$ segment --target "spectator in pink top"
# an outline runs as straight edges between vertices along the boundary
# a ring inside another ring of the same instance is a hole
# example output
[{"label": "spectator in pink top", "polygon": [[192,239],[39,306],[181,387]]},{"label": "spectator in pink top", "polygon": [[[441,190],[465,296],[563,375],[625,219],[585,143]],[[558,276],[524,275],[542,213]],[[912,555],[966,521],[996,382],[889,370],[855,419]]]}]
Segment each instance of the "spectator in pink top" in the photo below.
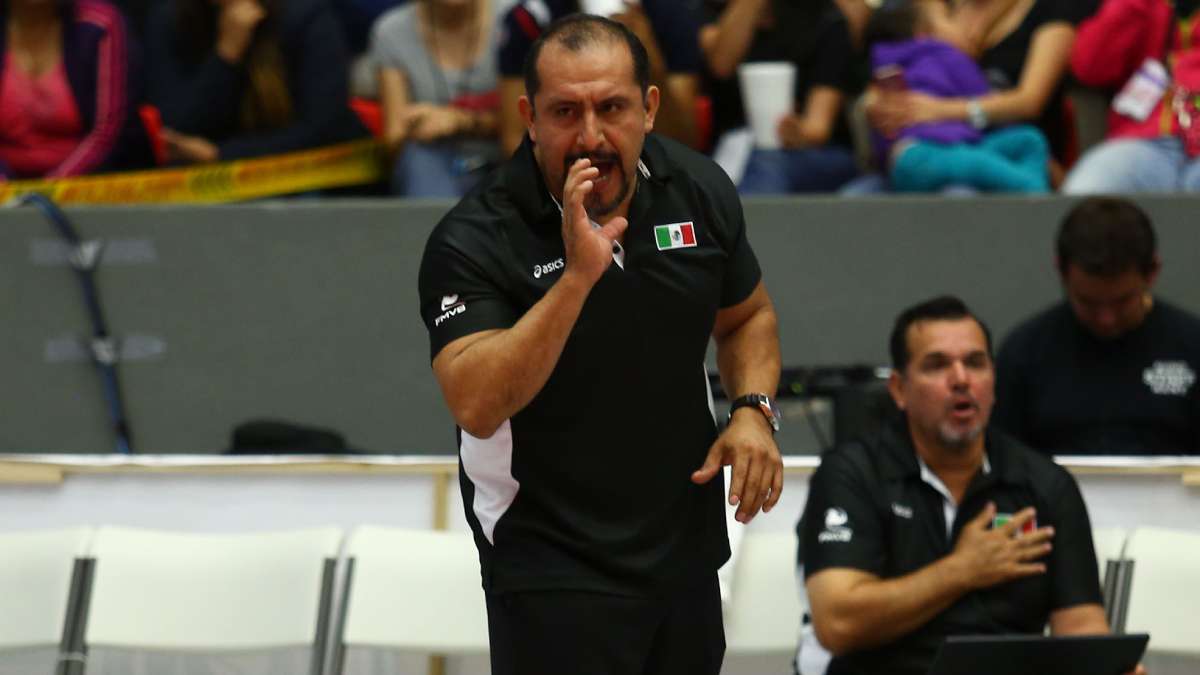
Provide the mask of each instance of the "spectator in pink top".
[{"label": "spectator in pink top", "polygon": [[0,178],[55,178],[130,167],[146,157],[147,142],[134,107],[137,87],[125,22],[117,8],[103,0],[0,0],[0,14],[5,28],[0,34]]}]

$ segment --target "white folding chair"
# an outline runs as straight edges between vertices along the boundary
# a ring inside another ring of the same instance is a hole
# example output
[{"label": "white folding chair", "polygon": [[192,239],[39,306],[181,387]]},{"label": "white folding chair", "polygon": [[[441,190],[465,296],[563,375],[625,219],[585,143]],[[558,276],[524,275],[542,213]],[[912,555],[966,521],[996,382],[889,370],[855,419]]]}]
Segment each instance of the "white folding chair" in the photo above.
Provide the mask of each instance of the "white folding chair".
[{"label": "white folding chair", "polygon": [[1193,672],[1200,671],[1200,587],[1200,531],[1184,531],[1145,527],[1133,530],[1125,549],[1125,557],[1134,561],[1126,626],[1127,632],[1148,632],[1151,637],[1149,651],[1196,658]]},{"label": "white folding chair", "polygon": [[72,619],[69,608],[80,580],[74,574],[75,560],[85,554],[91,531],[87,527],[59,530],[8,532],[0,533],[0,675],[26,675],[30,673],[53,673],[62,647],[66,642]]},{"label": "white folding chair", "polygon": [[346,557],[350,561],[339,642],[336,673],[343,667],[343,651],[357,647],[379,648],[436,655],[486,655],[489,646],[485,597],[481,585],[478,555],[470,532],[447,532],[364,526],[354,530],[346,546]]},{"label": "white folding chair", "polygon": [[743,537],[732,588],[732,595],[725,621],[728,654],[778,654],[784,656],[783,665],[795,652],[802,616],[802,609],[797,591],[796,536],[792,531],[764,533],[749,532]]},{"label": "white folding chair", "polygon": [[182,670],[181,661],[193,661],[187,672],[202,672],[203,656],[211,657],[210,671],[320,673],[324,656],[333,586],[333,573],[342,536],[338,528],[326,528],[298,531],[230,534],[196,534],[103,527],[97,533],[93,546],[95,569],[85,639],[89,651],[88,673],[154,674]]}]

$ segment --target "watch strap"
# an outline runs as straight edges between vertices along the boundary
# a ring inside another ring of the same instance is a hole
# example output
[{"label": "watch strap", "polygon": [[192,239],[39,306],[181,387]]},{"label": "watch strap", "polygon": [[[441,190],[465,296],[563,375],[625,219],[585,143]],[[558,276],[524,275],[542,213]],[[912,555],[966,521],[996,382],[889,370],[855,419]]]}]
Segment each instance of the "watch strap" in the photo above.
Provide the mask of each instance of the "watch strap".
[{"label": "watch strap", "polygon": [[766,419],[774,434],[779,428],[779,419],[775,412],[769,396],[762,393],[750,393],[733,400],[731,403],[727,420],[732,418],[733,413],[740,408],[747,407],[751,407],[757,409]]}]

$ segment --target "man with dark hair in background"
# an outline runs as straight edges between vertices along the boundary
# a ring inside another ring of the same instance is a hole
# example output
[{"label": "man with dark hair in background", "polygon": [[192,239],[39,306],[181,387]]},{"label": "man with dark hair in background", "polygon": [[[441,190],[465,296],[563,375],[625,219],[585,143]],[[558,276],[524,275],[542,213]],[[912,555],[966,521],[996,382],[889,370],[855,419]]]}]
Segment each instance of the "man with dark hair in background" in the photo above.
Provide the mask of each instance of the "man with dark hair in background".
[{"label": "man with dark hair in background", "polygon": [[1082,201],[1064,218],[1057,237],[1057,264],[1066,299],[1019,325],[1003,343],[997,361],[997,424],[1034,448],[1051,454],[1119,455],[1200,454],[1200,319],[1151,294],[1161,268],[1152,221],[1137,205],[1125,199],[1098,197]]},{"label": "man with dark hair in background", "polygon": [[[697,42],[699,0],[641,0],[624,4],[622,11],[609,17],[628,27],[646,47],[651,81],[660,89],[660,107],[656,117],[656,132],[700,150],[705,140],[697,126],[697,103],[701,58]],[[501,142],[507,155],[518,147],[526,131],[515,102],[522,92],[522,71],[532,45],[553,21],[576,12],[585,11],[586,3],[576,0],[518,0],[499,20],[500,33],[497,57],[499,76],[500,109],[499,114]]]},{"label": "man with dark hair in background", "polygon": [[834,655],[826,675],[924,675],[945,636],[957,634],[1041,633],[1047,624],[1054,635],[1107,633],[1089,519],[1074,477],[1052,461],[989,427],[994,377],[989,332],[959,298],[938,297],[909,308],[898,316],[889,343],[894,368],[887,387],[902,415],[870,439],[848,443],[825,455],[811,482],[803,530],[806,583],[817,638]]},{"label": "man with dark hair in background", "polygon": [[[528,131],[518,151],[446,215],[429,237],[419,275],[421,311],[430,335],[433,370],[459,428],[460,476],[466,516],[478,546],[488,613],[493,675],[621,675],[651,673],[718,674],[725,648],[717,570],[729,556],[721,466],[732,465],[729,499],[742,523],[776,504],[782,488],[782,461],[772,435],[778,423],[770,398],[778,386],[780,362],[776,317],[751,247],[735,187],[712,161],[680,144],[651,134],[660,100],[641,44],[630,30],[611,19],[577,14],[553,23],[532,47],[525,71],[526,93],[518,103]],[[724,432],[717,434],[704,360],[710,338],[733,411]]]}]

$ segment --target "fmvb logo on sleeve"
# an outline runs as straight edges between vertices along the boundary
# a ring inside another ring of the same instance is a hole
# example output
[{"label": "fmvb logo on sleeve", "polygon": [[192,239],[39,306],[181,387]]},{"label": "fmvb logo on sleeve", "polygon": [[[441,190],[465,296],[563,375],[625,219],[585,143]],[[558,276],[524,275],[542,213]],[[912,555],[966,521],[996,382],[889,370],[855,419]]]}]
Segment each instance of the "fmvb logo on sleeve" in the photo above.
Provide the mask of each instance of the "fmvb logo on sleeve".
[{"label": "fmvb logo on sleeve", "polygon": [[654,226],[654,234],[658,250],[662,251],[696,246],[695,230],[692,222],[674,223]]},{"label": "fmvb logo on sleeve", "polygon": [[460,300],[457,294],[442,296],[441,305],[442,314],[434,318],[434,327],[440,326],[445,321],[466,311],[466,303]]},{"label": "fmvb logo on sleeve", "polygon": [[853,531],[849,524],[849,516],[844,509],[834,507],[828,509],[824,515],[825,529],[818,536],[818,543],[836,542],[847,543],[853,539]]}]

